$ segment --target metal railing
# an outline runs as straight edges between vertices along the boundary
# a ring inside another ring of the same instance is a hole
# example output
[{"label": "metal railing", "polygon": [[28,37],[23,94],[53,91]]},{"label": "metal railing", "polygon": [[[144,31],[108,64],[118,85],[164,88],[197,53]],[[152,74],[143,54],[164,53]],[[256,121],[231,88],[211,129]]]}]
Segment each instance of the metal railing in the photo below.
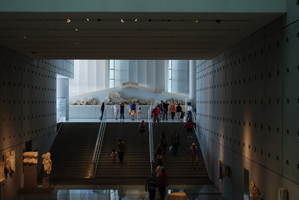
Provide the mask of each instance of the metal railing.
[{"label": "metal railing", "polygon": [[104,109],[103,117],[101,122],[100,127],[98,134],[97,140],[96,142],[93,156],[92,161],[94,165],[94,170],[93,177],[95,180],[98,164],[99,160],[102,146],[103,141],[106,127],[106,112]]},{"label": "metal railing", "polygon": [[152,166],[154,162],[154,155],[153,151],[154,149],[153,134],[153,129],[151,115],[151,109],[149,109],[148,112],[148,121],[149,129],[148,127],[149,133],[149,144],[150,160],[151,168],[151,172],[153,172],[153,170]]}]

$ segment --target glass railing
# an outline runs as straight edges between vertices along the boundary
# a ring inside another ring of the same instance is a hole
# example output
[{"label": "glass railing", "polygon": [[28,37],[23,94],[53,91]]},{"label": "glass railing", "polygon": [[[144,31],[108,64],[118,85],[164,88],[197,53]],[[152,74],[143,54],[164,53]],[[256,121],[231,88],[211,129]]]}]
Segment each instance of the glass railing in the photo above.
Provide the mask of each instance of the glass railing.
[{"label": "glass railing", "polygon": [[94,152],[92,160],[94,167],[94,171],[93,178],[95,179],[97,171],[98,164],[100,156],[102,145],[104,137],[106,126],[106,112],[104,109],[103,117],[101,121],[100,128],[98,134],[97,140],[95,146]]},{"label": "glass railing", "polygon": [[154,162],[154,152],[153,154],[154,149],[153,134],[153,129],[151,115],[151,107],[148,111],[148,121],[149,129],[148,127],[149,133],[149,144],[150,160],[151,168],[151,172],[153,172],[153,170],[152,166]]}]

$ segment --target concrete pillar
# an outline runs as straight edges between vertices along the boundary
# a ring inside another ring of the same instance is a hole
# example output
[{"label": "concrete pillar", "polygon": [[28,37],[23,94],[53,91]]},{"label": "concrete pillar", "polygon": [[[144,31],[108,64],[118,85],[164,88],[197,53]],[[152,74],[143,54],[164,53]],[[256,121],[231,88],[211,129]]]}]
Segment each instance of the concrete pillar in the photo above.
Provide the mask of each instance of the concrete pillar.
[{"label": "concrete pillar", "polygon": [[[65,101],[60,101],[63,102],[63,106],[65,107],[66,114],[65,116],[67,121],[69,118],[69,79],[67,78],[57,78],[57,106],[59,104],[59,100],[65,99]],[[58,112],[57,115],[58,118],[60,114]]]},{"label": "concrete pillar", "polygon": [[194,60],[190,60],[189,63],[189,97],[191,104],[193,108],[196,108],[196,61]]}]

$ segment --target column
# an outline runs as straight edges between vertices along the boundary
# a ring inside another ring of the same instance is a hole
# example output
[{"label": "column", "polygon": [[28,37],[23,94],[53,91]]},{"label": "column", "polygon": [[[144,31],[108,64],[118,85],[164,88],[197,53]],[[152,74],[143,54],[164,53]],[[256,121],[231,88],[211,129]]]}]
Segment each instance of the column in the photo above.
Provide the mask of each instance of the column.
[{"label": "column", "polygon": [[196,108],[196,61],[194,60],[190,60],[189,63],[189,97],[191,104],[193,108]]}]

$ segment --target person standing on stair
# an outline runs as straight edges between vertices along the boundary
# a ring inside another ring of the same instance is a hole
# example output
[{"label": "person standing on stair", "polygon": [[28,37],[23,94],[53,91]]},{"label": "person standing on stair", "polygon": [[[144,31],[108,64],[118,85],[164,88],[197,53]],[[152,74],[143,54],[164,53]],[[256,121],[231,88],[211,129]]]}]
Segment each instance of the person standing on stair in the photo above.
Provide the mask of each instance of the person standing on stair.
[{"label": "person standing on stair", "polygon": [[177,118],[179,122],[180,120],[182,109],[180,105],[180,102],[176,108]]},{"label": "person standing on stair", "polygon": [[137,105],[136,108],[137,116],[137,120],[140,120],[140,115],[141,117],[142,110],[140,105]]},{"label": "person standing on stair", "polygon": [[123,139],[119,139],[117,150],[119,158],[120,165],[121,164],[123,163],[124,153],[126,153],[126,146],[124,141],[121,140]]},{"label": "person standing on stair", "polygon": [[[189,156],[190,160],[192,163],[192,170],[196,170],[195,169],[198,171],[197,165],[199,153],[198,147],[194,144],[196,143],[193,143],[189,150]],[[194,168],[194,160],[196,163],[196,168]]]},{"label": "person standing on stair", "polygon": [[101,109],[101,115],[100,120],[102,120],[105,108],[105,104],[103,100],[102,102]]},{"label": "person standing on stair", "polygon": [[134,116],[136,111],[136,105],[134,100],[133,102],[130,106],[131,112],[131,120],[134,120]]},{"label": "person standing on stair", "polygon": [[123,102],[120,106],[120,119],[123,119],[124,121],[124,104]]},{"label": "person standing on stair", "polygon": [[157,106],[152,110],[151,114],[153,117],[153,125],[155,128],[156,120],[159,128],[159,119],[160,111],[158,106]]},{"label": "person standing on stair", "polygon": [[118,154],[115,150],[116,149],[113,149],[111,155],[113,162],[114,165],[116,162],[116,158]]},{"label": "person standing on stair", "polygon": [[189,118],[188,122],[187,120],[185,126],[187,130],[187,133],[189,139],[190,137],[193,138],[192,135],[193,124],[194,124],[191,118]]},{"label": "person standing on stair", "polygon": [[157,148],[156,147],[155,151],[152,152],[155,153],[156,153],[158,162],[162,162],[162,160],[163,156],[162,156],[164,152],[164,149],[163,149],[161,144],[159,144]]},{"label": "person standing on stair", "polygon": [[167,185],[167,187],[169,186],[168,179],[167,175],[165,174],[166,170],[164,169],[162,169],[162,173],[159,175],[158,179],[159,185],[159,189],[161,200],[164,200],[165,198],[165,191]]},{"label": "person standing on stair", "polygon": [[167,137],[165,131],[163,131],[160,137],[161,141],[162,148],[164,149],[164,157],[166,155],[167,147]]},{"label": "person standing on stair", "polygon": [[114,106],[114,112],[116,121],[117,120],[117,116],[119,112],[119,107],[117,101]]},{"label": "person standing on stair", "polygon": [[145,136],[145,124],[143,119],[140,125],[139,123],[138,131],[140,134],[141,142],[144,143],[145,143],[145,138],[144,140]]},{"label": "person standing on stair", "polygon": [[158,180],[155,175],[155,172],[152,172],[152,174],[150,178],[148,178],[145,184],[145,192],[147,192],[148,190],[149,194],[149,198],[150,200],[154,200],[156,195],[156,189],[158,185]]},{"label": "person standing on stair", "polygon": [[177,134],[175,130],[174,129],[172,139],[173,155],[176,156],[177,156],[178,147],[180,144],[180,138],[178,134]]},{"label": "person standing on stair", "polygon": [[163,163],[161,160],[159,163],[159,167],[158,165],[156,168],[155,172],[156,174],[157,179],[162,172],[162,169],[164,169]]},{"label": "person standing on stair", "polygon": [[190,119],[191,118],[192,120],[192,109],[191,102],[188,102],[187,104],[188,106],[187,107],[188,115],[186,120]]},{"label": "person standing on stair", "polygon": [[174,102],[174,100],[170,106],[170,109],[172,120],[174,120],[175,112],[176,108]]}]

